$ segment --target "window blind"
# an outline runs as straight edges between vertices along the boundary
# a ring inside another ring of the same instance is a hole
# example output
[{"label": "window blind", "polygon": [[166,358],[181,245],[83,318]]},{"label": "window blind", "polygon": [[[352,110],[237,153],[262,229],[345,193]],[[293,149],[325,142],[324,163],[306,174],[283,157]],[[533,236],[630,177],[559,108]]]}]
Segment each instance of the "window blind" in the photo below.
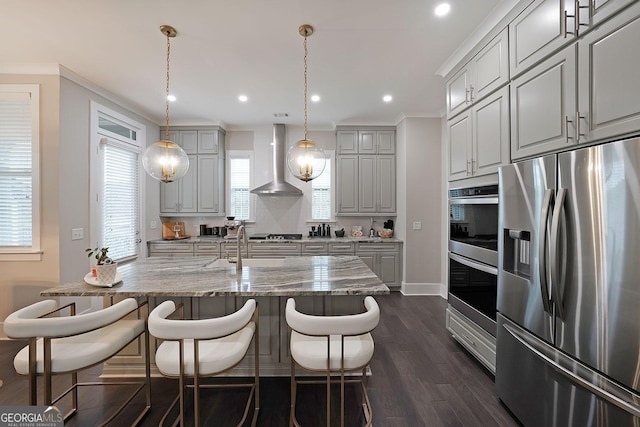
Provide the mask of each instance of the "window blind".
[{"label": "window blind", "polygon": [[[331,217],[331,159],[326,160],[325,168],[321,175],[311,181],[312,185],[312,220],[329,220]],[[314,168],[321,167],[318,165],[314,165]]]},{"label": "window blind", "polygon": [[118,260],[138,256],[139,218],[139,161],[137,152],[108,142],[102,146],[104,151],[103,164],[102,218],[102,246],[109,248],[109,256],[114,260]]},{"label": "window blind", "polygon": [[32,164],[32,113],[31,98],[29,93],[12,92],[0,92],[0,246],[11,247],[32,247],[33,241]]},{"label": "window blind", "polygon": [[230,158],[230,209],[231,215],[236,217],[237,220],[248,220],[250,216],[250,165],[250,158]]}]

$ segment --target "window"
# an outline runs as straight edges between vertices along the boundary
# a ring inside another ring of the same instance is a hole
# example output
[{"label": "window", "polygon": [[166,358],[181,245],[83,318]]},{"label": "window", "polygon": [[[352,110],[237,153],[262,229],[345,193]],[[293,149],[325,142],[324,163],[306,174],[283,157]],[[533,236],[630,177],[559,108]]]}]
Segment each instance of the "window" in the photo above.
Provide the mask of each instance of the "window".
[{"label": "window", "polygon": [[92,118],[93,146],[91,164],[92,171],[91,190],[95,195],[95,203],[92,203],[91,214],[91,234],[92,246],[109,247],[108,256],[117,262],[136,258],[139,254],[139,244],[144,236],[141,236],[140,218],[144,217],[142,203],[144,191],[143,182],[144,175],[141,168],[141,154],[143,148],[140,141],[145,141],[145,127],[123,115],[92,102]]},{"label": "window", "polygon": [[235,216],[236,220],[250,220],[250,198],[251,176],[251,159],[249,155],[235,154],[230,154],[230,161],[229,166],[230,172],[229,176],[230,180],[230,215]]},{"label": "window", "polygon": [[36,260],[40,258],[39,151],[39,89],[37,85],[0,85],[0,251],[3,255],[1,259],[16,260]]},{"label": "window", "polygon": [[[321,175],[311,181],[312,187],[312,220],[327,220],[331,219],[331,160],[327,157],[325,168]],[[314,165],[314,168],[320,166]]]}]

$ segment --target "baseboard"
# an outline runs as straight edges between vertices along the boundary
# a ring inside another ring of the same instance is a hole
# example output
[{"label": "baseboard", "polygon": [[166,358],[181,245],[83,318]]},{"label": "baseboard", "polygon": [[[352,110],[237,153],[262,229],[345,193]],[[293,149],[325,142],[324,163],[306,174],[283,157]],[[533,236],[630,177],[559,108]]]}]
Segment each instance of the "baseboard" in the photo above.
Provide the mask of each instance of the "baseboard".
[{"label": "baseboard", "polygon": [[429,296],[442,296],[442,284],[438,283],[407,283],[403,282],[400,290],[403,295],[408,296],[428,295]]}]

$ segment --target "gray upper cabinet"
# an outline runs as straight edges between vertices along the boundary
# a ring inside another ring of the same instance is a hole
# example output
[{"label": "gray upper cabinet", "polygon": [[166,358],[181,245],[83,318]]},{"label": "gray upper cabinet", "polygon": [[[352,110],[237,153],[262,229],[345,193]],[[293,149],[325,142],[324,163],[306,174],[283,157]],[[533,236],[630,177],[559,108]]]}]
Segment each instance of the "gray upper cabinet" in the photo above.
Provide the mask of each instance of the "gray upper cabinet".
[{"label": "gray upper cabinet", "polygon": [[215,130],[199,130],[197,138],[198,138],[198,154],[218,154],[219,146],[219,131]]},{"label": "gray upper cabinet", "polygon": [[448,122],[449,132],[449,180],[455,180],[470,177],[496,173],[499,166],[510,163],[509,150],[509,88],[505,87],[480,101],[469,110],[461,114]]},{"label": "gray upper cabinet", "polygon": [[[389,128],[367,128],[353,129],[348,128],[337,130],[337,152],[338,150],[336,173],[336,204],[337,214],[347,215],[388,213],[393,215],[396,211],[395,129]],[[356,149],[354,154],[353,142],[356,142]]]},{"label": "gray upper cabinet", "polygon": [[358,155],[348,155],[346,156],[337,156],[336,160],[337,164],[336,171],[336,195],[337,201],[336,205],[338,213],[358,213]]},{"label": "gray upper cabinet", "polygon": [[450,79],[446,82],[447,104],[447,117],[451,118],[465,110],[469,107],[505,84],[509,82],[508,37],[508,31],[506,27],[502,32],[495,37],[474,56],[471,60]]},{"label": "gray upper cabinet", "polygon": [[640,3],[636,3],[623,14],[617,15],[594,31],[589,32],[578,44],[579,71],[579,108],[576,117],[579,124],[580,142],[599,140],[636,132],[640,129],[640,103],[637,98],[640,91],[640,80],[638,76],[638,58],[637,54],[640,37]]},{"label": "gray upper cabinet", "polygon": [[576,89],[576,47],[572,46],[563,50],[514,80],[511,84],[511,155],[512,159],[527,157],[550,151],[566,148],[576,143],[575,136]]},{"label": "gray upper cabinet", "polygon": [[337,154],[358,154],[358,131],[354,130],[350,130],[348,131],[337,131]]},{"label": "gray upper cabinet", "polygon": [[531,4],[509,24],[510,68],[511,78],[515,77],[538,63],[548,56],[575,40],[575,18],[569,18],[574,15],[574,0],[536,0]]},{"label": "gray upper cabinet", "polygon": [[188,170],[184,177],[176,181],[169,183],[160,183],[160,199],[161,213],[193,213],[197,211],[197,193],[196,193],[198,170],[197,155],[188,155],[190,165]]},{"label": "gray upper cabinet", "polygon": [[579,13],[579,33],[584,34],[613,16],[624,8],[634,3],[636,0],[578,0],[580,8]]},{"label": "gray upper cabinet", "polygon": [[[166,216],[194,215],[203,213],[216,215],[224,214],[224,131],[219,128],[193,128],[180,128],[169,131],[170,139],[179,144],[188,154],[190,165],[187,174],[181,179],[173,183],[165,184],[160,182],[160,214]],[[161,138],[164,138],[164,130],[161,128]]]}]

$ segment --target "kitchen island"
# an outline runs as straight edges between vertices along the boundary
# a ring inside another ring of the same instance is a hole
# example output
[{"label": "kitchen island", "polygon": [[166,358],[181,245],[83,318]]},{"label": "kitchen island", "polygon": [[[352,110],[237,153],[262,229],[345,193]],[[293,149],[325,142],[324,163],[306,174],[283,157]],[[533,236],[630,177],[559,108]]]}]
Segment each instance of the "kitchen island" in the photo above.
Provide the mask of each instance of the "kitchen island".
[{"label": "kitchen island", "polygon": [[[186,316],[192,318],[217,317],[238,310],[248,298],[255,298],[259,305],[260,351],[261,375],[289,375],[288,328],[283,314],[288,297],[295,297],[297,306],[301,311],[311,314],[333,315],[361,312],[363,297],[389,294],[389,289],[358,256],[300,256],[280,259],[244,259],[241,274],[236,273],[235,266],[214,257],[189,257],[181,258],[155,257],[119,266],[118,271],[123,280],[112,287],[94,287],[82,281],[68,283],[41,292],[42,297],[61,296],[108,297],[115,300],[131,297],[149,301],[150,309],[168,299],[184,303]],[[141,375],[143,371],[141,345],[132,345],[125,354],[112,360],[105,366],[104,374],[108,376]],[[248,375],[253,362],[249,355],[238,368],[233,371],[232,375]]]}]

